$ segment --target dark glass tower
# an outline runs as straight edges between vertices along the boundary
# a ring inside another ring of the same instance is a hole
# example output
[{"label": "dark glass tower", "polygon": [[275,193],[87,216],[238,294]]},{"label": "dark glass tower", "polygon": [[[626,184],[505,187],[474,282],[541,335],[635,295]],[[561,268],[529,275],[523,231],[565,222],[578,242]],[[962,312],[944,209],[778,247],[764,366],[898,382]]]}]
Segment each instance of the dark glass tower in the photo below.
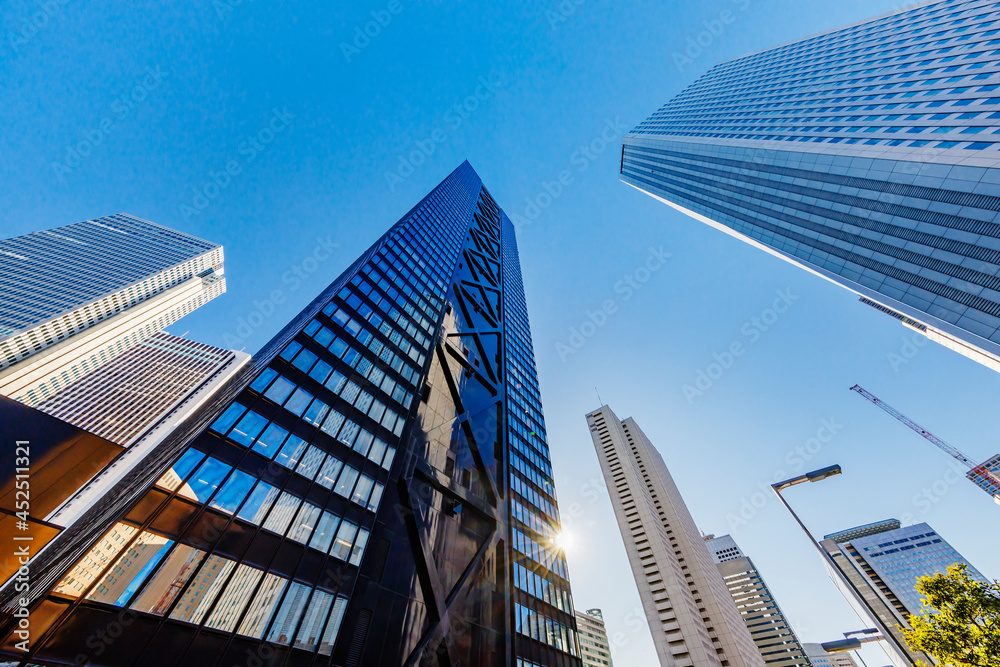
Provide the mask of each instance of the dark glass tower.
[{"label": "dark glass tower", "polygon": [[[566,562],[555,541],[559,525],[513,226],[465,162],[395,225],[274,339],[205,407],[76,525],[59,536],[38,558],[30,603],[32,636],[29,653],[18,651],[12,623],[3,625],[1,657],[34,664],[167,665],[580,665]],[[14,613],[18,596],[6,589],[0,593],[3,612]]]},{"label": "dark glass tower", "polygon": [[625,136],[621,164],[621,180],[716,228],[856,292],[862,301],[950,348],[1000,372],[1000,68],[996,5],[984,0],[945,0],[928,2],[717,65]]}]

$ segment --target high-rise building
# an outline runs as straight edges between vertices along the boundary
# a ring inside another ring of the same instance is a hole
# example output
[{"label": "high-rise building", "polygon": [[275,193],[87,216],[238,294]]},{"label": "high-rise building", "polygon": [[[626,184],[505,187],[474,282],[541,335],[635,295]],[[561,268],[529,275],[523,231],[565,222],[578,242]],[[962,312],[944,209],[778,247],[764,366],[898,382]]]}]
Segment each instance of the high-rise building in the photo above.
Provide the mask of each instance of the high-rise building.
[{"label": "high-rise building", "polygon": [[580,655],[583,667],[611,667],[613,664],[608,637],[601,609],[589,609],[584,612],[579,610],[575,611],[580,648]]},{"label": "high-rise building", "polygon": [[[887,640],[881,644],[897,666],[916,665],[919,661],[934,664],[927,655],[910,651],[898,627],[907,627],[910,615],[921,613],[921,597],[916,588],[917,578],[945,572],[950,565],[957,563],[967,565],[971,576],[985,582],[983,576],[925,522],[902,528],[898,520],[891,519],[826,535],[821,543],[822,548],[830,555],[835,565],[830,576],[862,619],[878,627]],[[860,597],[864,604],[857,602],[856,595]]]},{"label": "high-rise building", "polygon": [[[403,217],[278,334],[241,371],[36,559],[30,605],[33,639],[29,653],[15,652],[11,623],[0,624],[0,656],[35,663],[64,660],[119,665],[230,664],[343,665],[536,665],[578,667],[580,653],[564,554],[556,544],[559,522],[513,226],[466,162]],[[128,631],[98,649],[86,640],[127,609]],[[0,609],[12,614],[19,602],[10,587],[0,590]]]},{"label": "high-rise building", "polygon": [[848,652],[832,653],[827,653],[819,643],[804,643],[803,647],[813,667],[858,667],[852,656]]},{"label": "high-rise building", "polygon": [[731,536],[727,535],[717,537],[710,535],[705,537],[706,546],[716,564],[752,638],[765,664],[774,667],[809,667],[810,663],[803,648],[763,578],[751,560],[745,556]]},{"label": "high-rise building", "polygon": [[0,241],[0,393],[35,407],[82,377],[160,331],[194,309],[225,292],[222,247],[125,214],[117,214]]},{"label": "high-rise building", "polygon": [[78,518],[108,491],[145,456],[149,454],[173,429],[202,405],[249,361],[250,355],[240,351],[227,350],[159,332],[64,389],[38,406],[39,410],[124,447],[125,451],[83,489],[47,518],[49,522],[65,527]]},{"label": "high-rise building", "polygon": [[638,590],[660,664],[667,667],[680,663],[700,667],[760,667],[764,664],[718,569],[709,553],[689,511],[661,456],[632,418],[620,420],[606,404],[586,416]]},{"label": "high-rise building", "polygon": [[630,132],[623,140],[620,179],[702,222],[856,292],[862,300],[931,339],[1000,371],[1000,140],[998,134],[1000,66],[996,59],[995,6],[986,0],[945,0],[924,3],[717,65]]},{"label": "high-rise building", "polygon": [[40,410],[128,448],[178,403],[224,368],[241,365],[249,360],[249,355],[158,332],[119,357],[87,375],[37,406]]}]

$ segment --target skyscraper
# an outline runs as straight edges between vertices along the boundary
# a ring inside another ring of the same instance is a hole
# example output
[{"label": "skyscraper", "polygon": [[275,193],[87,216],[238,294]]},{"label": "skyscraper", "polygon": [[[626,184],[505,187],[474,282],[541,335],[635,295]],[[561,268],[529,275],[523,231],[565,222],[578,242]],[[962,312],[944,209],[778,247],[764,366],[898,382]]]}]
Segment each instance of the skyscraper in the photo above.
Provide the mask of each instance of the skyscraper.
[{"label": "skyscraper", "polygon": [[717,538],[711,534],[705,538],[706,546],[716,564],[752,638],[765,664],[774,667],[809,667],[810,663],[803,648],[760,573],[750,559],[744,555],[731,536],[725,535]]},{"label": "skyscraper", "polygon": [[117,214],[0,241],[0,393],[35,407],[69,385],[225,291],[222,247],[125,214]]},{"label": "skyscraper", "polygon": [[[878,626],[888,641],[882,644],[896,665],[915,665],[919,660],[932,665],[930,658],[924,654],[910,651],[898,628],[907,626],[910,615],[921,613],[921,598],[916,589],[917,578],[944,572],[951,564],[960,563],[968,565],[970,575],[981,581],[986,581],[977,570],[925,523],[902,527],[898,520],[891,519],[826,535],[820,546],[832,557],[836,569],[829,574],[862,619]],[[852,589],[863,599],[864,607],[856,602]]]},{"label": "skyscraper", "polygon": [[760,667],[764,664],[691,515],[661,456],[632,418],[621,420],[606,406],[587,414],[587,421],[640,595],[660,664],[667,667],[680,661],[698,667]]},{"label": "skyscraper", "polygon": [[945,0],[925,3],[717,65],[630,132],[623,140],[620,179],[702,222],[854,291],[866,303],[930,338],[996,370],[1000,370],[1000,156],[1000,98],[995,5],[984,0]]},{"label": "skyscraper", "polygon": [[[113,665],[246,664],[269,660],[292,665],[581,665],[565,558],[555,543],[559,524],[513,225],[465,162],[387,232],[254,357],[253,361],[124,478],[113,491],[40,555],[30,605],[34,637],[30,654],[14,653],[10,624],[0,627],[0,655],[26,661],[73,659]],[[90,651],[86,639],[122,611],[129,610],[129,632]],[[0,607],[9,612],[17,603],[8,587],[0,592]]]},{"label": "skyscraper", "polygon": [[612,667],[613,663],[606,629],[601,609],[589,609],[585,612],[577,610],[576,615],[581,657],[583,667]]}]

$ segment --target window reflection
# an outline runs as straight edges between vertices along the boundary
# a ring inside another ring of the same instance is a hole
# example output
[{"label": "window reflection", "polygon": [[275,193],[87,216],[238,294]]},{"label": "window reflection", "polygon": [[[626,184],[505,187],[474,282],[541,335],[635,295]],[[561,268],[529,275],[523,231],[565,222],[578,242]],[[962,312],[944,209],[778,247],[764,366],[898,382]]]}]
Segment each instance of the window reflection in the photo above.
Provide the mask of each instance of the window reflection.
[{"label": "window reflection", "polygon": [[106,533],[73,567],[54,588],[53,592],[75,597],[79,597],[88,586],[95,581],[111,562],[117,558],[136,531],[135,527],[119,522]]},{"label": "window reflection", "polygon": [[256,638],[261,638],[275,608],[287,583],[286,579],[274,574],[267,574],[260,588],[254,596],[251,604],[238,630],[239,634]]},{"label": "window reflection", "polygon": [[332,489],[342,466],[342,461],[331,455],[326,459],[321,468],[316,481],[322,486],[328,489]]},{"label": "window reflection", "polygon": [[220,599],[205,626],[228,632],[232,631],[243,609],[251,597],[258,582],[263,575],[263,571],[242,563],[236,570],[226,586],[225,592]]},{"label": "window reflection", "polygon": [[228,435],[229,438],[247,447],[249,447],[254,440],[262,431],[268,420],[262,416],[252,411],[248,411],[240,420]]},{"label": "window reflection", "polygon": [[311,536],[313,527],[316,523],[321,513],[321,509],[309,503],[303,503],[288,534],[288,537],[303,544],[307,544]]},{"label": "window reflection", "polygon": [[203,502],[207,501],[215,491],[222,480],[231,469],[229,466],[213,458],[208,458],[189,479],[187,484],[181,488],[178,494],[196,501]]},{"label": "window reflection", "polygon": [[309,479],[313,479],[319,469],[322,462],[326,455],[323,451],[314,446],[310,445],[296,468],[297,473],[306,477]]},{"label": "window reflection", "polygon": [[324,512],[314,532],[309,546],[322,552],[326,553],[331,544],[340,519],[336,516],[328,512]]},{"label": "window reflection", "polygon": [[369,537],[369,531],[363,528],[359,530],[349,561],[350,565],[359,565],[363,556],[363,553]]},{"label": "window reflection", "polygon": [[195,449],[188,449],[174,465],[164,473],[156,483],[158,486],[171,491],[175,490],[204,457],[203,453]]},{"label": "window reflection", "polygon": [[347,604],[347,598],[342,596],[338,596],[335,602],[320,643],[319,652],[322,655],[331,655],[333,647],[337,638]]},{"label": "window reflection", "polygon": [[215,555],[206,558],[196,574],[192,577],[187,587],[169,617],[175,620],[185,621],[197,624],[201,622],[215,598],[219,593],[235,564],[234,561]]},{"label": "window reflection", "polygon": [[232,474],[212,500],[209,505],[230,514],[234,513],[254,484],[255,478],[247,473],[237,470]]},{"label": "window reflection", "polygon": [[268,426],[253,445],[253,450],[263,455],[269,459],[273,458],[275,454],[284,442],[288,435],[288,431],[274,423],[268,424]]},{"label": "window reflection", "polygon": [[278,490],[273,486],[264,482],[258,482],[258,483],[237,515],[240,518],[255,524],[259,525],[267,513],[271,505],[278,494]]},{"label": "window reflection", "polygon": [[192,574],[205,552],[179,543],[144,589],[131,605],[132,609],[161,616],[165,614]]},{"label": "window reflection", "polygon": [[266,529],[271,530],[279,534],[283,534],[291,521],[300,502],[299,498],[287,492],[282,492],[280,496],[268,516],[263,526]]},{"label": "window reflection", "polygon": [[306,450],[308,445],[305,440],[297,436],[292,435],[282,448],[275,459],[277,463],[292,470],[294,470],[300,458]]},{"label": "window reflection", "polygon": [[316,590],[311,600],[307,611],[298,630],[294,644],[295,647],[311,651],[316,647],[324,619],[325,620],[333,599],[332,595],[320,590]]},{"label": "window reflection", "polygon": [[163,557],[172,545],[172,541],[163,536],[144,531],[128,547],[108,571],[94,589],[87,595],[87,599],[121,606],[125,604]]},{"label": "window reflection", "polygon": [[334,491],[338,494],[344,497],[350,497],[357,479],[359,475],[359,471],[350,466],[345,465]]},{"label": "window reflection", "polygon": [[304,585],[296,582],[291,584],[272,623],[271,628],[266,637],[266,641],[286,645],[290,643],[292,634],[304,609],[306,601],[311,591]]},{"label": "window reflection", "polygon": [[347,560],[358,528],[357,524],[344,520],[341,525],[333,545],[330,551],[330,555],[341,560]]}]

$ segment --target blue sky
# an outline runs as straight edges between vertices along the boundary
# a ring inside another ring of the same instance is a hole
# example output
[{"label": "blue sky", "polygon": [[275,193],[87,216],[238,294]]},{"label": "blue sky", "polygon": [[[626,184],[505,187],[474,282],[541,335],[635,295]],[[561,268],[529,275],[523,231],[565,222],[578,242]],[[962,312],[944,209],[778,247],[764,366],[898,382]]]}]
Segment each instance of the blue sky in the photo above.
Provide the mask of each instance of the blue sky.
[{"label": "blue sky", "polygon": [[[954,480],[945,456],[847,389],[858,382],[978,460],[1000,452],[994,416],[1000,376],[934,344],[915,345],[906,329],[841,289],[675,212],[617,180],[619,137],[717,62],[894,9],[887,0],[662,3],[577,0],[514,3],[389,1],[342,3],[281,2],[102,3],[11,0],[0,18],[2,233],[9,236],[123,211],[224,244],[229,292],[170,328],[205,342],[255,351],[378,236],[464,159],[470,160],[502,207],[525,220],[519,242],[560,503],[575,540],[569,559],[576,605],[604,608],[618,665],[656,665],[647,628],[628,621],[639,604],[609,500],[592,489],[601,474],[583,414],[599,405],[594,386],[620,417],[633,416],[662,452],[703,531],[732,534],[758,566],[804,641],[829,641],[862,625],[830,583],[815,552],[765,488],[776,476],[841,463],[844,476],[787,492],[808,525],[820,534],[888,517],[929,522],[989,577],[1000,577],[1000,508],[970,483]],[[261,299],[277,289],[283,298],[272,313],[243,328]],[[720,376],[709,366],[735,342],[745,349]],[[353,41],[374,13],[385,23],[369,42]],[[699,396],[683,391],[701,372],[717,375]],[[335,244],[329,260],[312,262],[314,250]],[[878,649],[867,651],[870,667],[888,664]],[[767,312],[780,297],[789,307],[774,320]],[[573,341],[573,329],[593,334]]]}]

